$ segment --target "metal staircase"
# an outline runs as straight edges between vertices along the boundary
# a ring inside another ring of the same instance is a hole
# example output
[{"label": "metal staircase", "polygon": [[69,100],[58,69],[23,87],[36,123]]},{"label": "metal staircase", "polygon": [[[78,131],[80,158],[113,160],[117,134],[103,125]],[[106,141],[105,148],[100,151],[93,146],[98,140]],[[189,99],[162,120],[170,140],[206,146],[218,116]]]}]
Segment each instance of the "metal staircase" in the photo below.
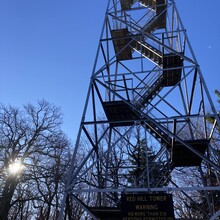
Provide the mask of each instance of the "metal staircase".
[{"label": "metal staircase", "polygon": [[114,40],[113,41],[115,50],[118,61],[132,59],[132,51],[136,51],[140,53],[144,57],[148,59],[160,67],[163,73],[162,75],[157,78],[151,87],[149,91],[146,91],[144,96],[145,100],[144,102],[147,103],[154,96],[164,87],[177,85],[176,84],[180,81],[183,63],[183,58],[182,60],[183,53],[181,52],[172,53],[164,54],[159,50],[155,47],[146,42],[141,42],[135,39],[137,38],[129,34],[128,29],[118,29],[120,30],[115,30],[111,32]]},{"label": "metal staircase", "polygon": [[[161,29],[166,28],[166,9],[167,5],[165,0],[140,0],[139,3],[144,6],[149,8],[150,9],[155,12],[155,15],[143,29],[146,32],[152,32],[157,29]],[[139,1],[131,0],[120,0],[121,6],[122,11],[131,10],[132,5],[136,2],[137,2]]]},{"label": "metal staircase", "polygon": [[[136,36],[129,33],[128,28],[123,29],[117,29],[111,31],[114,47],[117,59],[119,61],[132,59],[132,54],[134,50],[141,54],[142,57],[146,58],[157,65],[161,68],[162,74],[159,74],[150,85],[148,84],[143,88],[133,100],[133,104],[136,109],[142,109],[165,87],[171,86],[175,86],[181,79],[181,75],[183,63],[183,59],[179,56],[184,54],[176,52],[176,54],[173,53],[163,54],[163,47],[162,51],[158,49],[149,43],[144,41],[144,38],[145,37],[141,37],[143,40],[140,42],[140,34]],[[164,0],[146,0],[144,1],[140,1],[140,3],[150,8],[156,12],[154,18],[143,28],[145,32],[152,32],[157,29],[166,28],[166,5]],[[130,121],[128,124],[125,121],[127,120],[129,121],[135,118],[140,120],[141,118],[137,112],[133,115],[130,106],[129,109],[130,109],[129,113],[124,109],[128,108],[125,102],[123,107],[119,112],[116,110],[119,105],[120,100],[119,102],[108,102],[108,106],[113,105],[107,109],[106,107],[106,103],[104,103],[104,107],[106,115],[112,126],[122,126],[131,125]],[[147,116],[148,120],[145,125],[150,134],[156,138],[162,144],[166,144],[168,148],[171,148],[171,138],[164,131],[160,129],[152,119]],[[121,0],[121,4],[122,10],[131,10],[131,7],[134,3],[134,1],[125,1]],[[123,119],[124,123],[115,123]],[[115,112],[114,116],[113,117],[112,112]],[[128,117],[132,115],[132,117]]]},{"label": "metal staircase", "polygon": [[166,144],[167,148],[171,148],[171,144],[172,140],[165,132],[165,131],[161,129],[153,119],[146,115],[143,118],[141,115],[137,110],[136,108],[131,108],[131,103],[127,103],[123,101],[117,101],[113,102],[103,102],[103,107],[104,109],[109,122],[112,127],[117,127],[134,125],[134,121],[138,121],[144,126],[146,126],[146,128],[152,136],[153,136],[162,144]]},{"label": "metal staircase", "polygon": [[166,28],[166,11],[167,5],[165,0],[151,0],[153,1],[148,0],[144,0],[140,2],[153,10],[155,10],[156,13],[154,18],[147,24],[145,28],[144,26],[144,31],[147,32],[153,32],[158,29],[162,29]]},{"label": "metal staircase", "polygon": [[134,40],[131,45],[132,45],[132,49],[138,52],[142,55],[150,60],[156,64],[160,66],[162,66],[163,62],[163,55],[160,50],[159,50],[148,43],[147,42],[143,43],[139,41],[135,40]]}]

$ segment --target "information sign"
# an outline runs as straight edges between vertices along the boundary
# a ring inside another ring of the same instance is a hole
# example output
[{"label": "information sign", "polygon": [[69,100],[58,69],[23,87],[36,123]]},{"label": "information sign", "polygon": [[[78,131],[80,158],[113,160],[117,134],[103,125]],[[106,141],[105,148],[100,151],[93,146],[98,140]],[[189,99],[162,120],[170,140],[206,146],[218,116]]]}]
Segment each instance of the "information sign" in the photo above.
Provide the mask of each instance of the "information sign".
[{"label": "information sign", "polygon": [[173,202],[172,195],[170,194],[124,194],[122,197],[122,220],[174,220],[174,215]]}]

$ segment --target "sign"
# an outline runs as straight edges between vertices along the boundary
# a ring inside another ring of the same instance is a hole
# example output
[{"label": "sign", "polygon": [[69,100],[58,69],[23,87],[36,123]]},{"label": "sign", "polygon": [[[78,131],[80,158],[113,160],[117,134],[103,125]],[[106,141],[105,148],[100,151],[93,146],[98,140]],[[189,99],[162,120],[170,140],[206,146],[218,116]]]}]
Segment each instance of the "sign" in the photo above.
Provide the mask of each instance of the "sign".
[{"label": "sign", "polygon": [[122,197],[122,220],[174,220],[174,215],[173,202],[172,195],[170,194],[124,194]]}]

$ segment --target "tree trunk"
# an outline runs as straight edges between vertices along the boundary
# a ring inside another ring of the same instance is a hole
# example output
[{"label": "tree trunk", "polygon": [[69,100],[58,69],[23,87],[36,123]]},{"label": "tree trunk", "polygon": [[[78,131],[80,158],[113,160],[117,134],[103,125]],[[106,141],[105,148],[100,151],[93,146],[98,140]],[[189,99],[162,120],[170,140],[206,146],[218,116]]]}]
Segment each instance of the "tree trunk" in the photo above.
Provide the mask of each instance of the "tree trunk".
[{"label": "tree trunk", "polygon": [[2,197],[0,199],[0,211],[1,215],[0,216],[0,220],[8,220],[8,217],[9,211],[11,207],[11,201],[14,194],[15,189],[17,184],[16,177],[13,176],[9,176],[6,181],[2,194]]}]

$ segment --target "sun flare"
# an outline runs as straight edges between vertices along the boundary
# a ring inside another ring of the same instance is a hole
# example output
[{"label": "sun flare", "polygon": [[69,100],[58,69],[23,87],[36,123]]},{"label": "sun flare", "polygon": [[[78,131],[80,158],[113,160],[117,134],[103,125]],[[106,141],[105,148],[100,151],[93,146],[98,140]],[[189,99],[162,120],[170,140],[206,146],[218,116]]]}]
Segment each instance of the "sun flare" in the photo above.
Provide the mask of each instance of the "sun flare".
[{"label": "sun flare", "polygon": [[24,166],[20,161],[16,161],[12,163],[9,165],[9,170],[10,174],[14,175],[17,174],[23,170]]}]

